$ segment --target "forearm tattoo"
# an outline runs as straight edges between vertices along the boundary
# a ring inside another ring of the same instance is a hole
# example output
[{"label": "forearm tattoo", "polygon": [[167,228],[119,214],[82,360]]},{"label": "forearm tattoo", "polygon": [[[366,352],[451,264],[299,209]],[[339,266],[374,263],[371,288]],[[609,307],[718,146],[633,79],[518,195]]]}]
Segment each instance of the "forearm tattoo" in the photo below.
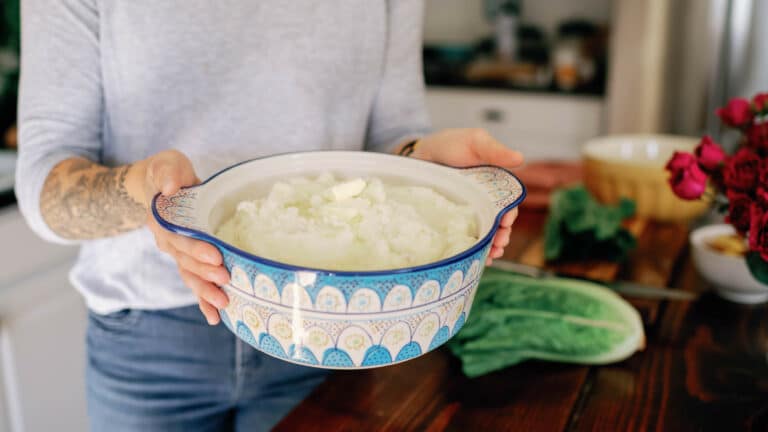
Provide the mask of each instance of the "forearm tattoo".
[{"label": "forearm tattoo", "polygon": [[111,236],[135,229],[141,226],[146,219],[146,211],[143,206],[128,194],[125,183],[127,174],[132,165],[108,168],[80,158],[65,161],[54,168],[46,180],[41,195],[41,210],[44,220],[53,231],[64,238],[82,240]]}]

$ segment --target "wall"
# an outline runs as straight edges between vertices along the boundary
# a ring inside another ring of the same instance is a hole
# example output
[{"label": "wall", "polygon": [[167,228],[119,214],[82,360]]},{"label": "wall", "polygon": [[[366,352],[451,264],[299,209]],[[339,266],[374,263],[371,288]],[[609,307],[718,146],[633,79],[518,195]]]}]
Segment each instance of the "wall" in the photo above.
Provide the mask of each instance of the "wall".
[{"label": "wall", "polygon": [[607,127],[609,133],[657,133],[663,131],[666,121],[664,114],[665,74],[669,51],[670,16],[671,4],[666,0],[617,0],[615,7],[614,24],[610,47],[609,72],[607,91]]}]

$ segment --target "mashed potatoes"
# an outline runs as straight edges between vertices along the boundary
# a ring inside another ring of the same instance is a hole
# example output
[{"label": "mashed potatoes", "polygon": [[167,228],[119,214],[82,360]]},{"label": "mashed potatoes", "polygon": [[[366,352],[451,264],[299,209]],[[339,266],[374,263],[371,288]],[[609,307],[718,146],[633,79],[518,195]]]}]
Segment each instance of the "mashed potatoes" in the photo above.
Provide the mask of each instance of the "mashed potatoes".
[{"label": "mashed potatoes", "polygon": [[327,173],[313,179],[301,177],[279,182],[273,185],[267,197],[253,201],[243,201],[238,204],[235,214],[221,225],[216,234],[221,239],[255,255],[290,264],[332,270],[355,270],[359,271],[401,268],[429,263],[448,257],[468,248],[477,241],[476,215],[469,207],[455,204],[439,193],[427,187],[393,185],[384,183],[378,178],[340,180]]}]

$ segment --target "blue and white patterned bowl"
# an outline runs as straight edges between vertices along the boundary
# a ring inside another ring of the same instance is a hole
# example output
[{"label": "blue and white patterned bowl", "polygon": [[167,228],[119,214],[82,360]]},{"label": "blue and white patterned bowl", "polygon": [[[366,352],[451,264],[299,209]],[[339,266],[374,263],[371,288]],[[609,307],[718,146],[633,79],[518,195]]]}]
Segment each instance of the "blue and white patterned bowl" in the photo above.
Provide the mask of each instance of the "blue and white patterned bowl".
[{"label": "blue and white patterned bowl", "polygon": [[[220,312],[222,320],[230,330],[257,349],[284,360],[310,366],[335,369],[357,369],[389,365],[417,357],[443,344],[461,328],[467,318],[493,237],[502,216],[524,199],[525,189],[516,177],[504,169],[488,166],[458,169],[408,158],[375,153],[326,151],[288,154],[247,161],[223,170],[200,185],[184,189],[170,197],[157,196],[153,202],[153,213],[158,222],[168,230],[212,243],[221,251],[232,281],[223,288],[231,300],[229,306]],[[214,237],[215,229],[232,213],[240,200],[265,195],[275,180],[317,174],[326,171],[345,176],[372,176],[431,187],[476,209],[481,239],[470,248],[456,255],[431,264],[395,270],[351,272],[306,268],[273,261],[247,253]]]}]

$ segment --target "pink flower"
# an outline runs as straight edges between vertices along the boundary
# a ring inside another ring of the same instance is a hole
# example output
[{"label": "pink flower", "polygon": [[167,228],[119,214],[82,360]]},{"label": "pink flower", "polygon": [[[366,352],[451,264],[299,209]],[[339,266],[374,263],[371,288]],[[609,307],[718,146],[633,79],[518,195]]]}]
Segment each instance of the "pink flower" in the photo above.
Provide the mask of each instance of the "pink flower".
[{"label": "pink flower", "polygon": [[768,209],[768,190],[762,187],[758,187],[758,188],[756,192],[756,198],[755,202],[763,209]]},{"label": "pink flower", "polygon": [[712,140],[710,136],[704,136],[694,152],[698,160],[699,165],[707,172],[711,173],[718,169],[725,159],[726,155],[722,148]]},{"label": "pink flower", "polygon": [[701,170],[696,159],[692,154],[679,152],[675,153],[668,163],[666,168],[670,173],[669,183],[674,193],[679,197],[686,200],[694,200],[700,198],[706,188],[707,175]]},{"label": "pink flower", "polygon": [[755,123],[747,129],[746,134],[747,141],[747,145],[755,149],[759,149],[768,150],[768,121],[764,121],[759,123]]},{"label": "pink flower", "polygon": [[756,112],[768,111],[768,92],[764,93],[759,93],[753,97],[752,101],[755,107]]},{"label": "pink flower", "polygon": [[742,148],[731,157],[726,160],[724,168],[724,180],[725,186],[729,189],[751,193],[758,180],[761,168],[760,158],[754,151],[748,148]]},{"label": "pink flower", "polygon": [[753,203],[750,210],[749,248],[753,251],[759,252],[763,260],[768,260],[768,212],[765,212],[758,204]]},{"label": "pink flower", "polygon": [[749,230],[750,226],[751,207],[753,202],[749,195],[738,192],[728,191],[727,196],[729,200],[729,207],[728,214],[726,218],[726,222],[730,223],[739,233],[743,234]]},{"label": "pink flower", "polygon": [[717,109],[716,113],[726,125],[739,128],[747,125],[753,121],[753,114],[748,100],[743,98],[734,98],[729,101],[726,107]]}]

